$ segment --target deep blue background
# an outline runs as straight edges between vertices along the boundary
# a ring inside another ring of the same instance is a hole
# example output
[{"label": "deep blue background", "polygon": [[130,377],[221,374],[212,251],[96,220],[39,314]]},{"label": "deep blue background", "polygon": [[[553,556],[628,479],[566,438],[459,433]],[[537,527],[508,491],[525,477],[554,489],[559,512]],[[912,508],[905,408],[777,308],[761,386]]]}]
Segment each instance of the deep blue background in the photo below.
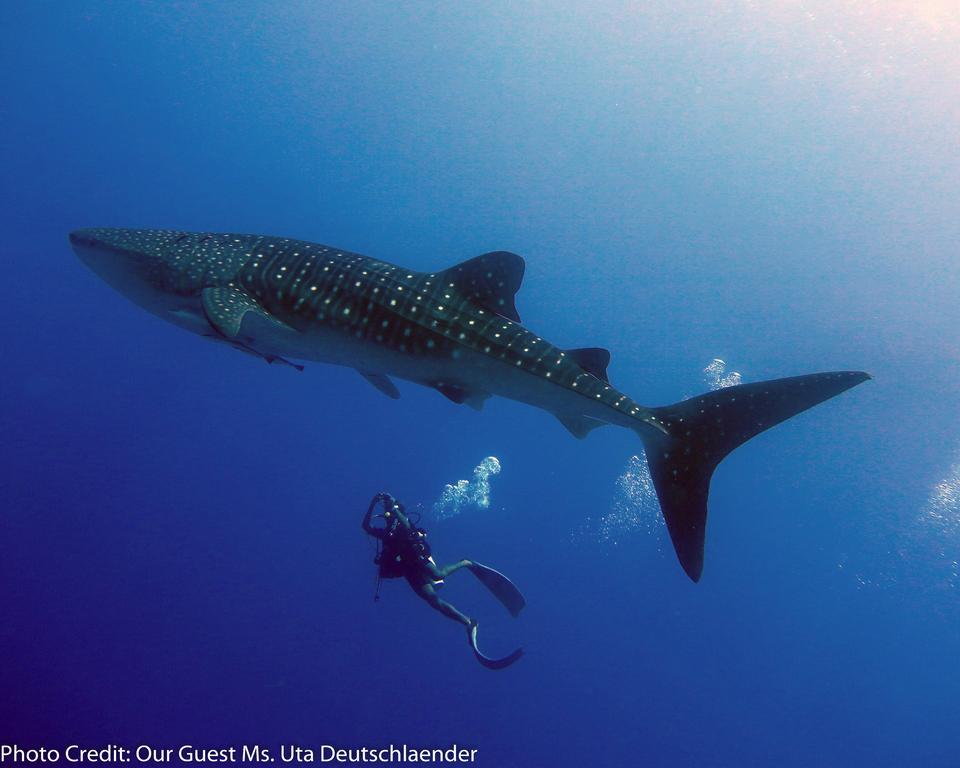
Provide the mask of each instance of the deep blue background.
[{"label": "deep blue background", "polygon": [[[956,561],[960,556],[960,510],[934,521],[926,501],[958,457],[960,118],[960,26],[950,2],[601,3],[4,3],[0,9],[4,368],[0,382],[0,742],[53,746],[68,744],[410,743],[478,746],[481,766],[957,765],[956,699],[960,686]],[[719,355],[750,380],[839,368],[869,369],[877,379],[755,440],[726,461],[714,480],[704,580],[692,585],[658,538],[637,529],[613,546],[573,533],[615,503],[615,480],[640,444],[628,430],[601,430],[579,443],[546,413],[495,399],[479,414],[409,384],[392,403],[349,371],[311,364],[301,375],[189,336],[134,307],[88,272],[67,248],[66,232],[87,225],[275,233],[325,242],[421,269],[443,267],[490,249],[512,249],[528,259],[518,306],[526,324],[561,346],[609,346],[612,381],[645,404],[664,404],[704,389],[701,368]],[[490,510],[465,513],[430,529],[440,560],[472,556],[507,570],[528,594],[526,616],[511,623],[468,576],[451,578],[449,597],[481,618],[491,651],[523,642],[529,654],[511,670],[494,675],[473,662],[459,628],[432,614],[396,581],[375,606],[370,548],[357,525],[369,495],[382,488],[426,506],[488,454],[501,458]]]}]

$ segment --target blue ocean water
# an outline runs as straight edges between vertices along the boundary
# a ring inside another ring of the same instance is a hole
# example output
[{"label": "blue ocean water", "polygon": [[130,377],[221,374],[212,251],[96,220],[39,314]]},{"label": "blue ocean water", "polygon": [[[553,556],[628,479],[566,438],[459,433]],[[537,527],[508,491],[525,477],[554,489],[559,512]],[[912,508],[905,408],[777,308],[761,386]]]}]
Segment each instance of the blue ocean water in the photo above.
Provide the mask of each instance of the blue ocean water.
[{"label": "blue ocean water", "polygon": [[[957,257],[960,234],[960,15],[955,4],[805,0],[624,3],[40,2],[1,6],[4,367],[0,385],[0,744],[30,745],[452,744],[476,747],[481,766],[956,766],[958,752],[960,496],[960,311]],[[665,404],[709,389],[703,369],[719,357],[746,382],[823,370],[867,369],[875,379],[753,440],[725,461],[713,481],[704,579],[695,585],[684,576],[638,482],[642,446],[631,431],[604,428],[577,442],[548,413],[494,399],[479,413],[409,384],[394,403],[347,370],[310,364],[302,375],[200,340],[141,311],[94,276],[71,253],[66,233],[84,225],[272,233],[328,243],[419,269],[439,269],[488,250],[512,249],[528,261],[518,306],[525,324],[560,346],[612,349],[611,381],[644,404]],[[457,626],[434,614],[400,583],[389,581],[375,604],[372,551],[358,524],[370,495],[383,488],[424,511],[438,560],[474,557],[510,573],[528,597],[523,618],[513,622],[468,575],[451,577],[446,597],[478,617],[491,653],[524,644],[526,657],[496,674],[476,665]],[[436,519],[433,504],[489,456],[500,463],[486,501]]]}]

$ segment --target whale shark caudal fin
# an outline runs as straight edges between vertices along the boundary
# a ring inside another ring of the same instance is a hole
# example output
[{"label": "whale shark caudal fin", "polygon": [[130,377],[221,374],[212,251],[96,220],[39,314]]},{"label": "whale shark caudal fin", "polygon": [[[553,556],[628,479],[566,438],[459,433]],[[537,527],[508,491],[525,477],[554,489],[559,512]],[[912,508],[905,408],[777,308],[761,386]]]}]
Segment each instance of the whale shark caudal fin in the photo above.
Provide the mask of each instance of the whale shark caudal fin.
[{"label": "whale shark caudal fin", "polygon": [[650,409],[666,430],[666,434],[647,428],[637,430],[644,442],[648,465],[675,551],[684,570],[695,583],[702,574],[709,484],[715,468],[726,455],[757,434],[870,378],[868,373],[847,371],[815,374],[728,387],[668,406]]}]

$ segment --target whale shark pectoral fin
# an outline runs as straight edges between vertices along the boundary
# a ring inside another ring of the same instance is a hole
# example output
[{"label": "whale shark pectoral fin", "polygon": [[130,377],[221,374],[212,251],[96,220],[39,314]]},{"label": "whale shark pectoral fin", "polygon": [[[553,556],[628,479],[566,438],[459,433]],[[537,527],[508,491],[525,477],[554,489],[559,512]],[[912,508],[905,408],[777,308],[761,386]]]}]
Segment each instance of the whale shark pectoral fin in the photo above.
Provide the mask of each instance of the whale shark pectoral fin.
[{"label": "whale shark pectoral fin", "polygon": [[265,327],[273,331],[282,330],[296,333],[294,329],[272,316],[250,295],[239,289],[228,287],[212,287],[202,290],[202,300],[203,310],[208,322],[218,333],[230,340],[236,340],[240,335],[245,319],[253,326],[249,329],[254,332]]},{"label": "whale shark pectoral fin", "polygon": [[358,373],[374,387],[388,397],[392,399],[400,399],[400,393],[395,384],[385,375],[381,374],[369,373],[358,370]]},{"label": "whale shark pectoral fin", "polygon": [[559,421],[572,435],[578,439],[584,439],[593,429],[603,426],[607,423],[584,416],[571,416],[556,414]]},{"label": "whale shark pectoral fin", "polygon": [[248,342],[258,339],[267,340],[273,334],[297,333],[295,329],[276,319],[260,306],[253,297],[238,289],[227,287],[205,288],[202,292],[203,312],[208,324],[215,334],[239,350],[263,359],[269,364],[278,363],[303,371],[303,366],[271,353],[258,350]]},{"label": "whale shark pectoral fin", "polygon": [[473,302],[493,312],[516,322],[521,322],[515,304],[515,296],[521,285],[525,267],[524,259],[516,254],[504,251],[483,254],[443,271],[440,276],[446,284],[452,283],[455,288]]},{"label": "whale shark pectoral fin", "polygon": [[489,393],[470,390],[459,386],[440,382],[431,385],[438,391],[454,403],[461,404],[465,404],[477,411],[481,410],[486,399],[490,396]]},{"label": "whale shark pectoral fin", "polygon": [[588,373],[605,382],[609,383],[607,371],[611,356],[609,350],[602,348],[579,348],[566,350],[566,354],[578,365]]}]

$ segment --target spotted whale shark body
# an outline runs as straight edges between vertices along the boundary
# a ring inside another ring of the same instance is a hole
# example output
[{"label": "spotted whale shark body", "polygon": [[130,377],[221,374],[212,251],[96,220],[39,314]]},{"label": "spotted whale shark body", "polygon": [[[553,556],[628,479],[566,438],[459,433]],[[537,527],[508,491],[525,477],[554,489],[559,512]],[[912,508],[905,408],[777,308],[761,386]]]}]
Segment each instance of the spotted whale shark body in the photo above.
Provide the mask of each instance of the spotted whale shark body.
[{"label": "spotted whale shark body", "polygon": [[702,572],[709,481],[716,466],[729,452],[758,433],[869,378],[860,371],[831,372],[730,387],[664,407],[644,407],[609,383],[606,370],[611,355],[604,348],[560,349],[521,325],[514,298],[525,270],[522,258],[509,252],[490,252],[438,272],[420,272],[329,246],[280,237],[122,229],[84,229],[69,235],[77,255],[110,285],[147,310],[186,329],[272,362],[302,367],[291,360],[314,361],[352,367],[388,397],[400,397],[391,376],[434,388],[450,400],[479,409],[488,396],[499,395],[549,411],[576,437],[583,438],[594,428],[610,423],[632,429],[641,437],[665,519],[681,565],[695,582]]}]

